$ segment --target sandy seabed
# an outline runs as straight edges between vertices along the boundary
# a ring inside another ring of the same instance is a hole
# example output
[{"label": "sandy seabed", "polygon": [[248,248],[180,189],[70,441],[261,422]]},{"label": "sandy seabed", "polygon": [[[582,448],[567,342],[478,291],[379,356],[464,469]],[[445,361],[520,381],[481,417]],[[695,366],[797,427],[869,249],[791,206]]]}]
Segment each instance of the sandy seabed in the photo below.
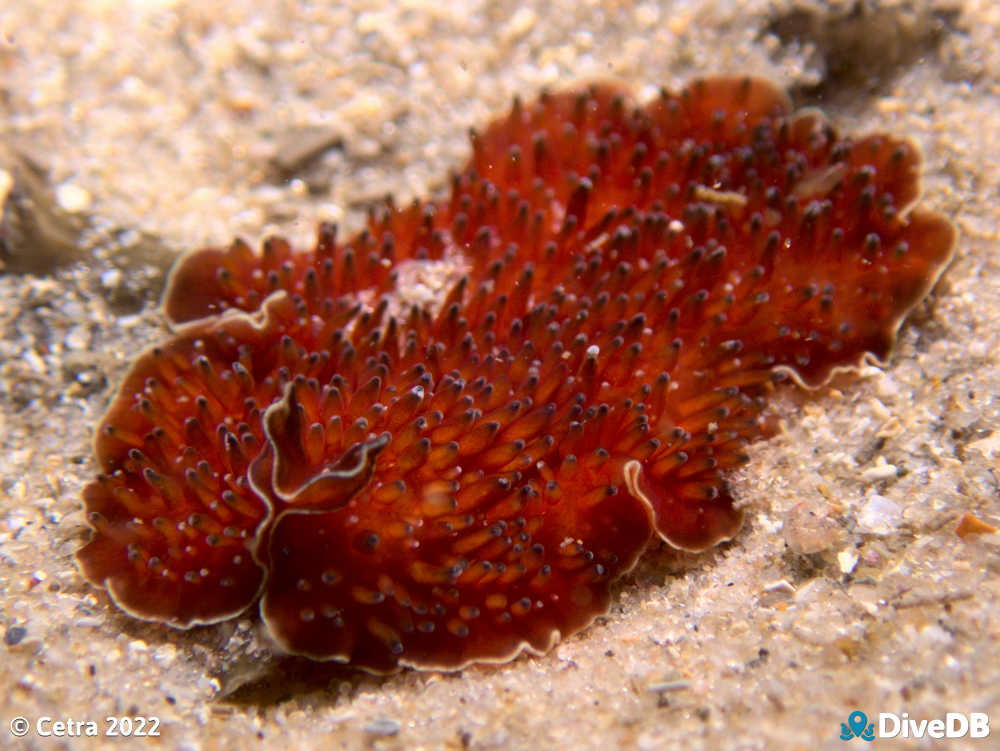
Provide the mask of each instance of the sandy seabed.
[{"label": "sandy seabed", "polygon": [[[18,748],[240,749],[269,743],[299,748],[501,749],[598,748],[840,749],[840,725],[854,709],[932,719],[951,711],[992,714],[993,740],[879,739],[871,746],[993,748],[1000,730],[1000,534],[957,535],[964,514],[1000,527],[1000,360],[1000,267],[996,255],[1000,186],[1000,7],[989,0],[882,2],[437,2],[90,2],[19,0],[0,9],[0,200],[9,212],[37,210],[74,243],[12,248],[0,281],[0,746]],[[738,539],[699,557],[657,550],[619,584],[610,614],[546,655],[450,674],[406,672],[384,678],[277,657],[249,618],[185,632],[129,619],[79,576],[71,556],[86,535],[79,490],[94,475],[90,434],[134,353],[166,335],[156,306],[166,267],[184,249],[280,232],[305,247],[320,219],[358,228],[366,209],[388,192],[401,202],[441,190],[468,153],[466,131],[507,108],[510,99],[597,78],[618,79],[643,99],[703,73],[752,71],[790,87],[798,104],[822,106],[840,129],[908,134],[926,156],[925,204],[953,217],[961,234],[954,262],[932,296],[903,326],[898,350],[885,370],[868,367],[808,396],[789,392],[777,407],[785,431],[753,449],[753,462],[732,481],[749,519]],[[95,722],[103,735],[109,716],[159,718],[158,738],[40,738],[34,723],[43,717]],[[12,205],[25,162],[37,167],[53,207]],[[31,731],[20,741],[7,733],[15,717],[29,718]]]}]

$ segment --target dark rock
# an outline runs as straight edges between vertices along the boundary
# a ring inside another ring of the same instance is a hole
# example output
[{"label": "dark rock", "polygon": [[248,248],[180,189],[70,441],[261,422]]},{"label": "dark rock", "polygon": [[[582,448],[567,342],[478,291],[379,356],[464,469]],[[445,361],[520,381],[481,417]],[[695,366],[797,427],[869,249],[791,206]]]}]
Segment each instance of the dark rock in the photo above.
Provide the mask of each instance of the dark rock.
[{"label": "dark rock", "polygon": [[8,646],[15,646],[23,640],[27,633],[27,629],[23,626],[11,626],[7,628],[4,637],[4,643]]}]

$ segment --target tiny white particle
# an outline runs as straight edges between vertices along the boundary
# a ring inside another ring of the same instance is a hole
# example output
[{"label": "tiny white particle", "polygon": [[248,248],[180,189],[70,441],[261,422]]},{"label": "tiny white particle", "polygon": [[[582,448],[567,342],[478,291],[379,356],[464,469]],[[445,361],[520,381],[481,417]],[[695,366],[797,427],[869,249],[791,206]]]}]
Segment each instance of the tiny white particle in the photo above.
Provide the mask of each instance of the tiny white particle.
[{"label": "tiny white particle", "polygon": [[81,212],[89,207],[91,202],[91,197],[88,191],[81,187],[71,183],[64,183],[56,187],[55,194],[56,202],[63,209],[68,212],[73,213]]},{"label": "tiny white particle", "polygon": [[853,571],[857,564],[859,557],[855,551],[846,548],[838,553],[837,558],[840,570],[844,575],[849,574]]}]

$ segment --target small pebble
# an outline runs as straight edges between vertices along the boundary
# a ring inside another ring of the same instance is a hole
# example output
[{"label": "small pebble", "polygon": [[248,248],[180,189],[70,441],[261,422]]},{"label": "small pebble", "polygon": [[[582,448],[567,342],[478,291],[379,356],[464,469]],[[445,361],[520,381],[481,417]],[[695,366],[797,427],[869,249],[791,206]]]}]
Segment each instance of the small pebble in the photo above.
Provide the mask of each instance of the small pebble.
[{"label": "small pebble", "polygon": [[64,340],[65,347],[70,350],[75,350],[79,351],[88,349],[90,344],[90,334],[85,325],[79,325],[73,327],[67,334]]},{"label": "small pebble", "polygon": [[348,101],[339,108],[338,115],[345,120],[357,126],[369,122],[386,110],[386,105],[382,97],[376,91],[368,89],[360,91]]},{"label": "small pebble", "polygon": [[533,28],[537,21],[537,16],[535,12],[529,8],[522,7],[515,12],[504,27],[501,32],[502,37],[508,42],[519,38],[523,36]]},{"label": "small pebble", "polygon": [[647,686],[647,690],[652,693],[656,693],[660,694],[665,693],[686,690],[691,686],[690,681],[684,679],[672,678],[651,683]]},{"label": "small pebble", "polygon": [[372,735],[381,736],[394,736],[398,734],[401,728],[400,723],[394,719],[388,718],[378,718],[367,723],[364,727],[364,731]]},{"label": "small pebble", "polygon": [[7,646],[14,646],[20,643],[24,638],[26,636],[27,630],[24,626],[11,626],[7,628],[4,637],[4,641]]},{"label": "small pebble", "polygon": [[785,521],[784,534],[785,541],[791,551],[798,554],[812,554],[821,552],[837,545],[842,535],[842,530],[835,520],[813,510],[807,504],[800,504],[789,513]]},{"label": "small pebble", "polygon": [[56,188],[55,193],[56,202],[64,210],[71,213],[75,213],[83,211],[89,207],[92,199],[88,191],[78,186],[71,183],[63,183]]},{"label": "small pebble", "polygon": [[884,457],[878,457],[874,466],[862,472],[860,478],[864,483],[879,482],[897,477],[897,467],[886,462]]},{"label": "small pebble", "polygon": [[845,549],[838,553],[837,558],[838,564],[842,574],[846,575],[852,573],[858,563],[859,557],[855,551],[849,549]]},{"label": "small pebble", "polygon": [[106,289],[115,289],[122,283],[122,273],[119,269],[113,268],[100,273],[100,285]]},{"label": "small pebble", "polygon": [[790,582],[785,579],[780,579],[764,586],[762,591],[769,592],[781,592],[791,594],[795,593],[795,587]]},{"label": "small pebble", "polygon": [[900,506],[885,496],[874,494],[870,494],[858,514],[858,525],[861,532],[880,535],[889,534],[895,530],[900,521]]},{"label": "small pebble", "polygon": [[997,532],[997,528],[974,515],[970,513],[965,513],[955,530],[956,534],[963,539],[970,535],[989,534],[993,534]]},{"label": "small pebble", "polygon": [[976,339],[972,341],[968,346],[968,353],[970,358],[976,359],[980,359],[988,355],[989,349],[985,341]]},{"label": "small pebble", "polygon": [[889,419],[892,415],[885,405],[879,399],[871,399],[870,403],[874,416],[878,419],[884,421]]}]

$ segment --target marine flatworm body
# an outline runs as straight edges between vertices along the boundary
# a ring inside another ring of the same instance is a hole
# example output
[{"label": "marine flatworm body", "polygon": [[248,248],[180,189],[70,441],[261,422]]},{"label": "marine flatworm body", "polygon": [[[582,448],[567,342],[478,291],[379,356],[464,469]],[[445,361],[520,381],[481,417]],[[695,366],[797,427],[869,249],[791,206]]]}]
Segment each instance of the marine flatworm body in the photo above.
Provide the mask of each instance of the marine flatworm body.
[{"label": "marine flatworm body", "polygon": [[[183,627],[229,619],[255,604],[277,642],[291,652],[386,672],[400,666],[447,669],[545,650],[608,610],[610,583],[630,569],[653,538],[696,552],[735,535],[743,519],[726,487],[726,472],[746,461],[745,446],[765,433],[761,413],[775,383],[790,376],[810,387],[824,382],[834,369],[889,356],[902,317],[927,293],[950,257],[956,234],[947,219],[918,207],[920,156],[913,144],[887,135],[841,138],[817,111],[793,112],[783,91],[756,79],[713,76],[639,107],[611,84],[547,95],[472,134],[472,157],[443,200],[374,211],[365,231],[343,243],[324,225],[311,252],[293,252],[282,239],[267,239],[259,255],[243,242],[187,254],[172,272],[164,303],[175,333],[136,360],[96,433],[99,476],[83,492],[93,539],[77,553],[82,573],[131,615]],[[442,295],[422,294],[436,278]]]}]

